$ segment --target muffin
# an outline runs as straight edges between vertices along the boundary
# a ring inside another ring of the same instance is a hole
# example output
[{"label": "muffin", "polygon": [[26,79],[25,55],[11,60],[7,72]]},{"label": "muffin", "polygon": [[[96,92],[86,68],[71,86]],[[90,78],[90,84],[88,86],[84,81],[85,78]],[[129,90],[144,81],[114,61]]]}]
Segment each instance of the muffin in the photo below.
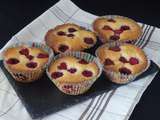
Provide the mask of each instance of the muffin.
[{"label": "muffin", "polygon": [[99,63],[98,59],[91,55],[87,53],[76,52],[72,52],[72,53],[61,54],[57,56],[56,56],[55,60],[52,61],[47,71],[47,73],[50,78],[53,82],[58,88],[58,89],[64,93],[71,95],[77,95],[82,94],[88,90],[100,75],[102,70],[101,64]]},{"label": "muffin", "polygon": [[105,44],[97,49],[96,52],[96,54],[100,60],[100,61],[104,66],[104,70],[107,76],[111,81],[116,83],[123,84],[128,82],[132,80],[138,75],[145,71],[148,67],[149,66],[149,62],[144,52],[139,48],[134,45],[128,44],[124,43],[126,44],[119,44],[113,45]]},{"label": "muffin", "polygon": [[103,43],[110,42],[123,42],[132,43],[132,44],[136,42],[141,35],[142,34],[142,30],[140,26],[133,20],[129,18],[120,16],[110,15],[111,16],[106,16],[97,18],[93,23],[93,28],[94,30],[102,41]]},{"label": "muffin", "polygon": [[53,55],[52,50],[47,47],[47,46],[36,43],[33,44],[33,46],[30,44],[23,44],[19,43],[19,44],[8,48],[3,52],[4,64],[5,67],[8,71],[13,77],[16,80],[20,82],[27,83],[27,82],[31,82],[36,80],[41,76],[45,69],[48,62],[49,62],[49,58]]},{"label": "muffin", "polygon": [[50,47],[57,53],[63,53],[67,51],[81,51],[85,49],[87,49],[93,46],[96,42],[96,37],[95,33],[94,33],[79,26],[75,24],[67,23],[65,24],[59,25],[54,28],[55,29],[51,29],[46,33],[45,38],[45,40],[46,44]]}]

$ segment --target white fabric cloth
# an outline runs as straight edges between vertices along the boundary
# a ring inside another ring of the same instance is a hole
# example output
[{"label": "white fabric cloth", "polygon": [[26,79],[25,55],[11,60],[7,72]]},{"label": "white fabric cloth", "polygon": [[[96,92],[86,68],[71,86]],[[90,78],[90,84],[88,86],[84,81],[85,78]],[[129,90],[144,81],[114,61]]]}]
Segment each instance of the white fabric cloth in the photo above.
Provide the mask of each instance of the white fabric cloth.
[{"label": "white fabric cloth", "polygon": [[[135,106],[138,102],[144,91],[154,78],[157,73],[153,73],[146,77],[142,78],[139,80],[118,88],[109,92],[105,93],[94,98],[92,98],[84,102],[71,107],[60,111],[54,114],[55,113],[40,119],[43,120],[100,120],[127,120],[131,114]],[[49,9],[19,32],[1,49],[0,54],[5,47],[17,41],[23,41],[30,40],[39,41],[43,42],[45,33],[51,28],[55,27],[56,25],[68,22],[73,22],[85,27],[91,29],[91,24],[97,16],[93,15],[82,10],[69,0],[61,0]],[[8,81],[2,70],[0,68],[0,120],[30,120],[32,119],[28,113]],[[143,46],[145,51],[149,57],[151,59],[159,65],[160,65],[160,54],[157,53],[160,51],[160,29],[148,25],[142,24],[141,25],[143,28],[143,34],[141,39],[136,44],[142,48]],[[154,57],[153,55],[154,52]]]}]

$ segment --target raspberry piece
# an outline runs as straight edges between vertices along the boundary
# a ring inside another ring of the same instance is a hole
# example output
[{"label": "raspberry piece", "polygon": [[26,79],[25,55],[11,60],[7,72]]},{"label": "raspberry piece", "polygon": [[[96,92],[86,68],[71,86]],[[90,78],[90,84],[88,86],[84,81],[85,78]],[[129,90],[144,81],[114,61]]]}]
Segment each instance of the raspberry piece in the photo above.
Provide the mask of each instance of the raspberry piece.
[{"label": "raspberry piece", "polygon": [[59,51],[64,52],[70,48],[66,45],[60,45],[59,47]]},{"label": "raspberry piece", "polygon": [[120,39],[121,38],[117,35],[112,35],[110,38],[110,39],[115,41]]},{"label": "raspberry piece", "polygon": [[67,70],[71,73],[74,73],[78,70],[75,68],[71,68]]},{"label": "raspberry piece", "polygon": [[66,33],[62,31],[58,31],[60,32],[57,32],[57,35],[61,36],[65,36],[66,34]]},{"label": "raspberry piece", "polygon": [[29,55],[29,50],[27,48],[23,48],[18,52],[21,54],[26,56]]},{"label": "raspberry piece", "polygon": [[84,40],[85,43],[89,44],[93,44],[94,42],[93,38],[87,37],[85,37]]},{"label": "raspberry piece", "polygon": [[137,58],[131,57],[129,61],[130,64],[133,65],[140,63],[139,62],[139,60]]},{"label": "raspberry piece", "polygon": [[83,76],[88,77],[90,77],[94,74],[92,72],[88,70],[84,70],[82,73]]},{"label": "raspberry piece", "polygon": [[123,27],[122,25],[120,29],[124,31],[126,30],[130,30],[130,27],[126,25],[123,25]]},{"label": "raspberry piece", "polygon": [[63,70],[67,70],[67,64],[64,62],[62,62],[58,67],[58,69]]},{"label": "raspberry piece", "polygon": [[121,50],[119,46],[118,46],[113,46],[115,47],[111,47],[108,49],[116,52],[122,51]]},{"label": "raspberry piece", "polygon": [[6,63],[9,64],[18,64],[19,62],[19,60],[15,58],[11,58],[7,60]]},{"label": "raspberry piece", "polygon": [[120,29],[116,30],[114,30],[114,33],[118,35],[122,33],[124,31]]},{"label": "raspberry piece", "polygon": [[73,33],[71,32],[75,32],[78,31],[74,28],[68,28],[68,32]]},{"label": "raspberry piece", "polygon": [[81,64],[88,64],[90,63],[83,59],[79,60],[81,61],[77,61]]},{"label": "raspberry piece", "polygon": [[127,75],[131,74],[131,72],[128,68],[124,67],[123,67],[119,69],[119,72],[122,74],[126,74]]},{"label": "raspberry piece", "polygon": [[67,34],[67,37],[74,37],[74,34]]},{"label": "raspberry piece", "polygon": [[36,68],[37,67],[37,63],[35,62],[30,62],[25,65],[29,68]]},{"label": "raspberry piece", "polygon": [[129,40],[124,43],[133,44],[134,41]]},{"label": "raspberry piece", "polygon": [[115,20],[111,18],[111,19],[106,20],[109,22],[115,22],[113,23],[117,22]]},{"label": "raspberry piece", "polygon": [[61,72],[53,72],[51,75],[52,78],[55,79],[56,79],[63,76],[63,73]]},{"label": "raspberry piece", "polygon": [[30,60],[32,60],[34,57],[35,56],[29,55],[25,56]]},{"label": "raspberry piece", "polygon": [[121,61],[123,63],[128,63],[127,59],[125,57],[121,56],[119,59],[119,61]]},{"label": "raspberry piece", "polygon": [[73,86],[71,85],[64,85],[63,88],[66,89],[73,89]]},{"label": "raspberry piece", "polygon": [[106,25],[101,29],[106,30],[112,30],[112,28],[110,26]]},{"label": "raspberry piece", "polygon": [[114,63],[111,59],[107,58],[106,60],[105,58],[104,65],[114,65]]},{"label": "raspberry piece", "polygon": [[48,58],[50,56],[48,54],[44,53],[39,53],[37,56],[37,58]]}]

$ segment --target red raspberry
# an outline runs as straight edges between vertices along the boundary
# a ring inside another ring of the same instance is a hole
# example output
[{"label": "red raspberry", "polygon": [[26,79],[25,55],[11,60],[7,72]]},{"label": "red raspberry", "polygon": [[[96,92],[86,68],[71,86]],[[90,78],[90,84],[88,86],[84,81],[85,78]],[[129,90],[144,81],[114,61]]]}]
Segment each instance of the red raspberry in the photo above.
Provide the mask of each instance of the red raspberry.
[{"label": "red raspberry", "polygon": [[119,69],[119,72],[122,74],[128,75],[131,74],[131,70],[127,69],[129,68],[123,67]]},{"label": "red raspberry", "polygon": [[44,53],[39,53],[37,56],[37,58],[48,58],[50,56],[48,54]]},{"label": "red raspberry", "polygon": [[85,43],[89,44],[93,44],[94,42],[93,38],[87,37],[85,37],[84,40]]},{"label": "red raspberry", "polygon": [[105,58],[104,65],[114,65],[114,63],[111,59],[107,58],[106,60]]},{"label": "red raspberry", "polygon": [[63,70],[67,70],[67,64],[65,62],[61,63],[58,67],[58,69]]},{"label": "red raspberry", "polygon": [[137,58],[131,57],[129,61],[130,64],[133,65],[140,63],[139,62],[139,60]]},{"label": "red raspberry", "polygon": [[37,63],[35,62],[30,62],[25,65],[29,68],[36,68],[37,67]]},{"label": "red raspberry", "polygon": [[84,70],[82,73],[83,76],[88,77],[90,77],[94,74],[92,72],[88,70]]},{"label": "red raspberry", "polygon": [[63,73],[61,72],[53,72],[51,75],[52,78],[55,79],[56,79],[63,76]]},{"label": "red raspberry", "polygon": [[29,55],[29,50],[26,48],[24,48],[20,50],[19,53],[26,56]]},{"label": "red raspberry", "polygon": [[18,64],[19,62],[19,60],[15,58],[11,58],[7,60],[6,63],[9,64]]},{"label": "red raspberry", "polygon": [[71,73],[74,73],[78,70],[75,68],[71,68],[67,70]]}]

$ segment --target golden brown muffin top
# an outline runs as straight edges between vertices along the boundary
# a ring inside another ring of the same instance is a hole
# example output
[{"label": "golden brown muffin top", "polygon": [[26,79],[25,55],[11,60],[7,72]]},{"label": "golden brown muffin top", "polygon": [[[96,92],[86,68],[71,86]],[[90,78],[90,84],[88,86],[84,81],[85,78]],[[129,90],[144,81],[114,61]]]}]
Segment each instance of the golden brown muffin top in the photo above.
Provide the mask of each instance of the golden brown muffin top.
[{"label": "golden brown muffin top", "polygon": [[55,29],[50,29],[46,34],[45,38],[46,44],[52,48],[55,52],[62,53],[68,51],[78,51],[86,49],[92,47],[96,42],[96,37],[95,33],[94,33],[79,26],[75,24],[67,23],[65,24],[59,25],[54,28]]},{"label": "golden brown muffin top", "polygon": [[75,57],[71,56],[66,56],[59,58],[51,63],[51,64],[48,70],[51,75],[51,77],[55,80],[59,81],[60,82],[69,82],[74,83],[81,82],[86,80],[90,80],[97,76],[99,72],[99,69],[95,62],[88,62],[83,59],[79,59]]},{"label": "golden brown muffin top", "polygon": [[117,16],[112,17],[114,18],[106,17],[100,17],[96,19],[93,23],[93,28],[94,30],[97,34],[102,40],[104,43],[110,41],[110,40],[113,41],[124,41],[122,42],[126,41],[137,40],[140,36],[142,34],[142,30],[140,26],[133,20],[125,17]]},{"label": "golden brown muffin top", "polygon": [[30,47],[26,45],[21,45],[21,46],[10,48],[7,49],[4,53],[4,60],[8,67],[11,67],[9,68],[13,70],[24,71],[31,70],[35,70],[40,68],[45,65],[48,61],[49,56],[48,53],[43,50],[39,48],[34,47]]},{"label": "golden brown muffin top", "polygon": [[125,74],[135,74],[139,73],[144,70],[147,66],[148,65],[148,61],[146,56],[144,52],[139,48],[133,45],[129,44],[123,44],[123,45],[111,47],[104,46],[100,47],[97,51],[97,55],[100,59],[101,63],[104,64],[104,69],[106,70],[110,70],[118,73],[119,72]]}]

